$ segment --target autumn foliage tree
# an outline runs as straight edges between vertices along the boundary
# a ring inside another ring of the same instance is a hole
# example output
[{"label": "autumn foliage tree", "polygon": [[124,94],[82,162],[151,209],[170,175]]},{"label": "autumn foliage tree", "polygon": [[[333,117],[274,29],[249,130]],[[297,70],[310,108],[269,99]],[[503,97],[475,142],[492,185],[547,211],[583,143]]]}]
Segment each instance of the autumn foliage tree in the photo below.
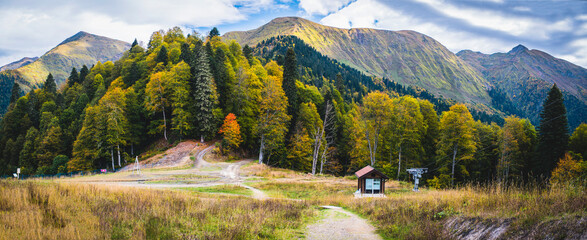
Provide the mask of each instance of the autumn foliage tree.
[{"label": "autumn foliage tree", "polygon": [[227,146],[232,149],[237,149],[242,142],[243,141],[241,135],[240,129],[240,125],[238,124],[237,119],[235,115],[231,113],[229,113],[224,120],[224,122],[219,131],[220,134],[223,134],[223,143],[226,143]]}]

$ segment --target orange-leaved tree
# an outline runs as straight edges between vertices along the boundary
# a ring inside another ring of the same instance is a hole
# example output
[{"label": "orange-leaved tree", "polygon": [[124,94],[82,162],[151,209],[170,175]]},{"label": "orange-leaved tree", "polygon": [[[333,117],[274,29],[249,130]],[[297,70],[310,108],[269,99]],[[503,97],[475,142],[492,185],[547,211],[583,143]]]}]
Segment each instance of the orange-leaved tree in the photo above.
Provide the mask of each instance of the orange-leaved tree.
[{"label": "orange-leaved tree", "polygon": [[240,144],[243,140],[242,141],[240,130],[240,126],[237,121],[236,117],[233,113],[229,113],[226,117],[223,124],[218,132],[224,135],[224,140],[228,145],[230,148],[234,149],[238,148]]}]

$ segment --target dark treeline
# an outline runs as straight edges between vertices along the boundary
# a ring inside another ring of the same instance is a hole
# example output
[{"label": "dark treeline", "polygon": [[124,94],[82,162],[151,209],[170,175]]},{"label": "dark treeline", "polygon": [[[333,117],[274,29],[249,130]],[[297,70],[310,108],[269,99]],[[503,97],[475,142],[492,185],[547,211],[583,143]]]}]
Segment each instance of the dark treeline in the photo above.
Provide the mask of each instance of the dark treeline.
[{"label": "dark treeline", "polygon": [[[544,104],[544,111],[539,131],[526,119],[511,117],[499,120],[494,116],[470,110],[464,105],[437,98],[423,89],[403,86],[389,80],[368,77],[349,67],[324,56],[294,37],[272,38],[253,48],[233,42],[223,43],[217,28],[204,38],[196,33],[185,35],[178,27],[153,33],[146,49],[136,43],[116,62],[97,63],[90,68],[73,69],[66,83],[59,88],[50,74],[42,88],[31,91],[23,97],[16,87],[6,113],[0,125],[0,174],[11,174],[19,166],[24,175],[66,173],[104,168],[118,169],[157,141],[172,144],[184,139],[221,140],[222,152],[240,157],[258,157],[260,163],[317,174],[326,173],[345,175],[367,165],[375,166],[394,179],[408,180],[407,167],[429,167],[428,184],[437,187],[445,187],[462,182],[509,181],[524,181],[529,175],[549,177],[565,153],[571,149],[570,162],[583,165],[581,148],[584,144],[587,127],[578,128],[570,138],[561,94],[555,86]],[[498,108],[511,113],[506,102]],[[492,95],[497,99],[504,96],[497,90]]]}]

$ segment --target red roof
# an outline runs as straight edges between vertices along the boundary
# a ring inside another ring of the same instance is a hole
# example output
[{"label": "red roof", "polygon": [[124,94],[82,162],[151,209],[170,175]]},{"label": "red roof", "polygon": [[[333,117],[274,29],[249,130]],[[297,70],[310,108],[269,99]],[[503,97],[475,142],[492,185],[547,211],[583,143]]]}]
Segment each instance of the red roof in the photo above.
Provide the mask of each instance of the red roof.
[{"label": "red roof", "polygon": [[359,178],[360,178],[374,171],[379,175],[386,179],[389,179],[386,175],[380,172],[374,168],[370,166],[366,166],[355,173],[355,175]]}]

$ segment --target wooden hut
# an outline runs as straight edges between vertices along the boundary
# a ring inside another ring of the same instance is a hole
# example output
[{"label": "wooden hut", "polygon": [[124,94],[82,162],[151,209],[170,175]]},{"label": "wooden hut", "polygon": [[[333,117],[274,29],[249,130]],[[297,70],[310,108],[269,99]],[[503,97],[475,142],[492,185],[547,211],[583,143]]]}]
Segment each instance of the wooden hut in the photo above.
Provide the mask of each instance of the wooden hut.
[{"label": "wooden hut", "polygon": [[383,195],[385,192],[385,183],[388,178],[387,176],[374,168],[370,166],[366,166],[355,173],[358,178],[357,194],[365,195],[363,194]]}]

